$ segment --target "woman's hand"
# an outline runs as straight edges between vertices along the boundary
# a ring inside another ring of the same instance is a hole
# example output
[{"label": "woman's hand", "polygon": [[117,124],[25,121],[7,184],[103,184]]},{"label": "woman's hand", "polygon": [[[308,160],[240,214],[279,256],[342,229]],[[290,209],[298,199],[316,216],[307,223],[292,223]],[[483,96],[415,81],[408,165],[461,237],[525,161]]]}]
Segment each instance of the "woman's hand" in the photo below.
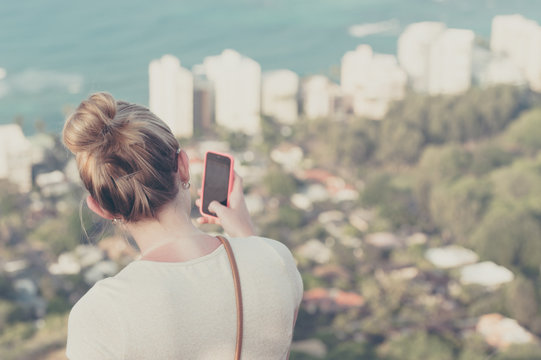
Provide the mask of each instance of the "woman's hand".
[{"label": "woman's hand", "polygon": [[[235,172],[233,187],[230,196],[229,207],[224,206],[216,201],[212,201],[209,205],[209,211],[215,213],[218,218],[206,217],[197,218],[198,223],[203,224],[208,223],[221,225],[226,233],[233,237],[245,237],[255,235],[255,229],[252,223],[251,218],[246,205],[243,192],[243,185],[242,178]],[[196,203],[199,207],[201,199],[197,199]]]}]

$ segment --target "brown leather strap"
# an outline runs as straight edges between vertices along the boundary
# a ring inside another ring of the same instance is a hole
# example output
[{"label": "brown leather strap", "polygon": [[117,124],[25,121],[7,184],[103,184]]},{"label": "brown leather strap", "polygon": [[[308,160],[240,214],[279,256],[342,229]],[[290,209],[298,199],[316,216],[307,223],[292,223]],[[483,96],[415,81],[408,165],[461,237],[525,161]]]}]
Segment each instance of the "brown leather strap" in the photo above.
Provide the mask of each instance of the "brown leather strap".
[{"label": "brown leather strap", "polygon": [[242,348],[243,326],[243,315],[242,294],[239,274],[235,258],[231,247],[228,240],[221,236],[216,236],[223,244],[228,256],[232,272],[235,288],[236,301],[237,311],[237,335],[236,344],[235,359],[239,360],[240,358]]}]

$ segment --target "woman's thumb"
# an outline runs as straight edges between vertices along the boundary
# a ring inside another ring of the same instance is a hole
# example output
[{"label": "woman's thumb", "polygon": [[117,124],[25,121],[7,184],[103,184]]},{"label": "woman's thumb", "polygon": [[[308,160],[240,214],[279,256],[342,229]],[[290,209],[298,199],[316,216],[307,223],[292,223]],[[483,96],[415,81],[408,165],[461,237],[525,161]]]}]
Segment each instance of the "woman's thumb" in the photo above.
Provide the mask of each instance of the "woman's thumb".
[{"label": "woman's thumb", "polygon": [[224,209],[226,209],[227,208],[217,201],[216,202],[215,200],[211,202],[208,207],[209,211],[214,213],[217,217],[221,217],[221,213],[222,214]]}]

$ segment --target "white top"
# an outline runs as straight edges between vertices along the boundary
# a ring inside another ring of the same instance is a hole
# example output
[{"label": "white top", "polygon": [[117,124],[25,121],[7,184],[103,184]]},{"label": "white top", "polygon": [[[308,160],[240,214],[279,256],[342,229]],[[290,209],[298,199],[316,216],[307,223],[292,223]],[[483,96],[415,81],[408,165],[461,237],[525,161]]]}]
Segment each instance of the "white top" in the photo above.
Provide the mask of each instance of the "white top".
[{"label": "white top", "polygon": [[[206,256],[184,262],[160,262],[141,260],[132,262],[115,276],[97,282],[74,306],[69,316],[67,350],[67,355],[70,360],[93,359],[233,359],[235,350],[236,338],[236,308],[234,286],[230,265],[225,248],[221,246]],[[243,298],[244,328],[242,359],[286,359],[291,341],[295,310],[301,302],[303,291],[303,284],[293,258],[287,247],[276,241],[259,237],[229,239],[238,267]]]}]

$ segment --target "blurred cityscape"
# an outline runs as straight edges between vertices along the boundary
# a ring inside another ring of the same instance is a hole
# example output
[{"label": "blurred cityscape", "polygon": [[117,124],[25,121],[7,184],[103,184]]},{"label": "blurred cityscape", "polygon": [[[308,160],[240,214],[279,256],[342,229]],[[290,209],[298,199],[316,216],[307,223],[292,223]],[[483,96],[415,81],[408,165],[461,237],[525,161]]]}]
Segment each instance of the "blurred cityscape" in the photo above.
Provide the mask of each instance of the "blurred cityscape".
[{"label": "blurred cityscape", "polygon": [[[169,54],[149,63],[149,108],[167,122],[189,155],[193,184],[200,183],[204,152],[210,149],[231,153],[244,180],[247,204],[262,235],[282,241],[293,251],[306,288],[294,336],[291,359],[541,359],[541,145],[541,25],[520,15],[495,16],[489,42],[469,30],[449,28],[442,22],[411,23],[399,36],[396,55],[375,53],[369,45],[362,44],[342,56],[338,83],[321,74],[303,78],[288,69],[262,73],[259,63],[231,49],[203,59],[203,63],[186,70],[179,59]],[[83,192],[74,160],[62,146],[59,135],[42,132],[27,138],[18,124],[0,125],[0,297],[0,359],[63,359],[68,313],[72,306],[97,280],[113,275],[139,255],[130,243],[82,206]],[[205,225],[207,231],[220,231],[217,227]]]},{"label": "blurred cityscape", "polygon": [[377,120],[384,118],[392,101],[404,100],[407,90],[434,96],[461,94],[473,86],[484,88],[501,84],[529,87],[532,91],[541,92],[541,25],[520,15],[495,16],[492,23],[492,32],[489,44],[478,37],[471,30],[448,28],[442,22],[422,22],[409,25],[398,38],[398,56],[374,53],[369,45],[361,45],[341,57],[340,84],[336,84],[321,74],[302,79],[290,70],[278,70],[262,74],[260,64],[230,49],[224,50],[220,55],[207,57],[190,71],[182,67],[179,59],[171,55],[152,61],[149,67],[150,89],[149,108],[167,122],[178,137],[192,137],[195,130],[208,130],[214,122],[231,131],[239,131],[249,135],[261,133],[260,116],[268,116],[285,125],[293,125],[301,115],[308,120],[328,117],[339,118],[350,114]]}]

